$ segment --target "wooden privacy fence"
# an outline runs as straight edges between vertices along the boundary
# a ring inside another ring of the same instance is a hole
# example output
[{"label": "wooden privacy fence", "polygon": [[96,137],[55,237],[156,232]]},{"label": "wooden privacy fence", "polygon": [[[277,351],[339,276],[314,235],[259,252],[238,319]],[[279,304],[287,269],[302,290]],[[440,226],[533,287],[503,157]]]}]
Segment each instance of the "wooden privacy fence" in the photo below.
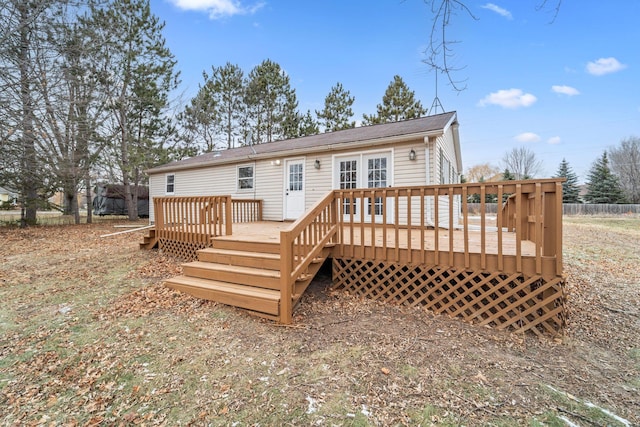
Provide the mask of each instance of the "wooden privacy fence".
[{"label": "wooden privacy fence", "polygon": [[155,231],[160,248],[182,258],[189,259],[195,258],[196,250],[211,246],[213,236],[232,235],[232,203],[231,196],[198,196],[194,197],[154,197]]},{"label": "wooden privacy fence", "polygon": [[[446,313],[495,327],[556,333],[564,327],[564,279],[562,272],[562,179],[459,184],[422,187],[356,189],[335,190],[338,225],[333,265],[334,287],[372,298],[412,305],[422,305],[439,313]],[[497,200],[509,200],[493,217],[487,218],[484,203],[480,203],[480,217],[472,222],[466,213],[469,196],[477,196],[482,202],[488,195],[494,195]]]}]

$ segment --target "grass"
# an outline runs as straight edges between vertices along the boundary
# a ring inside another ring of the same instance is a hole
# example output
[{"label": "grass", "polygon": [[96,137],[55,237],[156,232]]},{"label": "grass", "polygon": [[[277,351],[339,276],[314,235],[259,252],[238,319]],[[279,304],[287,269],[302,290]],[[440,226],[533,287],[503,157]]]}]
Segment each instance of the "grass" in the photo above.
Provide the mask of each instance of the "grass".
[{"label": "grass", "polygon": [[[618,267],[633,265],[639,259],[634,245],[611,247],[639,225],[626,219],[604,224],[593,219],[567,218],[567,265],[575,282],[577,261],[584,287],[572,290],[571,326],[563,342],[483,328],[424,312],[363,301],[311,288],[293,328],[278,327],[230,308],[177,294],[158,285],[162,278],[178,274],[179,266],[159,253],[137,250],[140,235],[127,234],[105,239],[98,237],[112,230],[111,223],[0,231],[0,281],[0,424],[5,425],[259,425],[372,425],[561,426],[563,415],[579,424],[623,425],[604,410],[638,423],[640,341],[635,317],[600,307],[617,308],[615,301],[626,301],[625,311],[638,310],[636,289],[609,285],[621,282],[627,276]],[[584,303],[590,311],[579,312],[575,304]],[[602,230],[592,243],[588,241],[594,230]],[[603,409],[588,407],[588,400]],[[541,384],[553,384],[557,392]],[[601,304],[604,294],[612,299]]]}]

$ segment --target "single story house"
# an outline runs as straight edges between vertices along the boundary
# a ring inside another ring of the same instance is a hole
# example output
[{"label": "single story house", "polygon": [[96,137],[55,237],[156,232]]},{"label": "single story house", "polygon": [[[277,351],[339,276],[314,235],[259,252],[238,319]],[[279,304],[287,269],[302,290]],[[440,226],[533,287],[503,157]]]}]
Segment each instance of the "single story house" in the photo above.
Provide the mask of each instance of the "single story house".
[{"label": "single story house", "polygon": [[[263,204],[263,219],[267,221],[295,220],[317,201],[333,189],[365,188],[459,183],[462,167],[456,111],[404,121],[367,126],[274,142],[240,147],[201,155],[156,167],[147,171],[150,178],[150,197],[231,195],[235,199],[261,199]],[[150,222],[154,221],[153,203],[150,207]],[[441,209],[448,212],[448,207],[442,203]],[[448,221],[447,215],[442,215],[444,221]]]},{"label": "single story house", "polygon": [[[357,128],[204,154],[150,169],[151,226],[140,247],[155,247],[192,261],[183,265],[183,274],[165,281],[165,285],[195,296],[246,309],[256,315],[283,323],[292,323],[295,306],[325,261],[331,259],[333,288],[383,301],[422,307],[484,325],[555,334],[565,326],[565,297],[562,261],[562,179],[555,179],[485,183],[460,183],[461,160],[457,113],[450,112],[416,119]],[[485,215],[484,195],[509,196],[492,224]],[[469,196],[478,194],[483,201],[479,221],[460,214]],[[245,216],[234,209],[249,206],[259,213]]]}]

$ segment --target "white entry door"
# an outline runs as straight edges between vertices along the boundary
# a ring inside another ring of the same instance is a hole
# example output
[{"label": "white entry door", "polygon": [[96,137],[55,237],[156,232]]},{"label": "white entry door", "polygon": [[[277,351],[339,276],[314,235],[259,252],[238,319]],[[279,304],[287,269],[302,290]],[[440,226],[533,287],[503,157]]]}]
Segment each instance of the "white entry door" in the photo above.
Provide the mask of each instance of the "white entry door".
[{"label": "white entry door", "polygon": [[285,161],[285,172],[286,176],[285,180],[284,215],[285,219],[298,219],[305,212],[304,177],[304,159],[295,159]]}]

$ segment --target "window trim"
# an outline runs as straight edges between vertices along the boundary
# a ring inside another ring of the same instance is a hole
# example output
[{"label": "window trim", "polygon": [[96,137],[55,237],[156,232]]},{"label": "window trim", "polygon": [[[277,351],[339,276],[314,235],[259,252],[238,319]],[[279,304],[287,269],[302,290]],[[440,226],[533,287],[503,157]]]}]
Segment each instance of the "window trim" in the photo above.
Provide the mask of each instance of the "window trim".
[{"label": "window trim", "polygon": [[[172,174],[166,174],[165,177],[165,195],[174,195],[175,193],[175,185],[176,183],[175,174],[171,173]],[[169,187],[171,184],[172,190],[173,191],[169,191]],[[170,177],[172,178],[172,182],[170,184],[169,181]]]},{"label": "window trim", "polygon": [[[236,186],[238,192],[251,192],[255,191],[255,164],[245,164],[241,165],[238,165],[236,169]],[[240,170],[246,168],[251,168],[251,177],[240,177]],[[242,188],[240,184],[241,180],[251,181],[251,187]]]}]

